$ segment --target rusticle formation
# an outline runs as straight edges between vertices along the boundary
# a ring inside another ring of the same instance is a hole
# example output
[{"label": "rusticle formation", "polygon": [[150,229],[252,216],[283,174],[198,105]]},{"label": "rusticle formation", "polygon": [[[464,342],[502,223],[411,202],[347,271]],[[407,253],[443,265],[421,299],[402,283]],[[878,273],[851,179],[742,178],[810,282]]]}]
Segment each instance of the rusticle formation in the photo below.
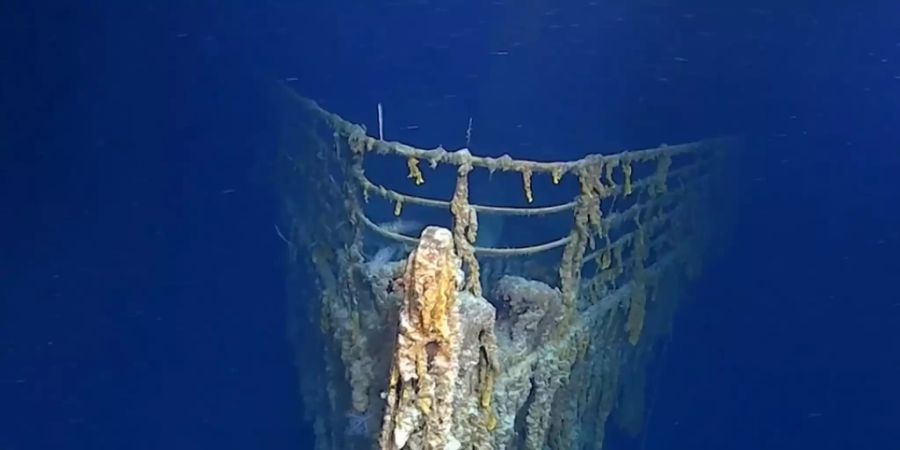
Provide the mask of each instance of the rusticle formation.
[{"label": "rusticle formation", "polygon": [[[279,85],[274,91],[283,119],[279,144],[278,180],[282,190],[284,218],[277,228],[287,246],[290,336],[295,345],[299,380],[308,417],[314,426],[318,449],[498,449],[601,449],[606,428],[614,425],[633,436],[640,433],[645,414],[646,366],[665,341],[677,303],[727,225],[725,156],[736,141],[725,139],[592,156],[568,162],[541,162],[473,156],[469,150],[421,149],[368,136],[366,131]],[[419,196],[376,183],[367,176],[364,163],[368,155],[395,158],[412,190],[433,182],[426,168],[454,167],[450,198]],[[566,232],[523,246],[482,245],[494,218],[542,220],[550,216],[570,217]],[[473,204],[470,177],[478,171],[519,173],[525,206]],[[378,201],[402,218],[405,204],[448,214],[447,222],[409,231],[373,220],[368,211]],[[573,187],[569,201],[535,207],[542,176],[551,188]]]}]

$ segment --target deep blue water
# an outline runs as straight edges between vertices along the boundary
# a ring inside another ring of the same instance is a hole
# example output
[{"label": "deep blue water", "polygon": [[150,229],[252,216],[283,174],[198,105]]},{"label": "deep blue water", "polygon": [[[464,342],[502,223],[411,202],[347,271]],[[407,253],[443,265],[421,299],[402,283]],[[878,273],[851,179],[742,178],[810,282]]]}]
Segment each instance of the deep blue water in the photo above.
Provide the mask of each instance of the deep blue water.
[{"label": "deep blue water", "polygon": [[270,179],[276,132],[260,79],[289,79],[296,89],[349,119],[373,127],[377,102],[385,105],[387,135],[421,146],[462,146],[468,117],[473,117],[473,150],[544,159],[572,159],[588,152],[651,146],[731,133],[743,134],[734,238],[682,306],[659,377],[645,449],[895,449],[900,438],[900,296],[897,289],[900,218],[900,5],[891,2],[531,1],[273,1],[194,2],[5,2],[0,8],[0,114],[0,449],[297,449],[311,446],[310,430],[304,422],[285,327],[283,250],[272,228],[280,205]]}]

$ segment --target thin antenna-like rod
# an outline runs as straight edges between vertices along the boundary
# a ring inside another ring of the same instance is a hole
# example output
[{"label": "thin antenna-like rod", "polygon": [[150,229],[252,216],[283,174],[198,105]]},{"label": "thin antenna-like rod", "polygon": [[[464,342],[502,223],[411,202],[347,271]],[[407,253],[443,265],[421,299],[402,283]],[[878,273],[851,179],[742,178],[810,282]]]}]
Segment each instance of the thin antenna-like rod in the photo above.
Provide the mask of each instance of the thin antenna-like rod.
[{"label": "thin antenna-like rod", "polygon": [[469,148],[471,140],[472,129],[472,125],[473,121],[471,116],[468,122],[468,127],[466,133],[466,148]]},{"label": "thin antenna-like rod", "polygon": [[384,140],[383,129],[383,113],[382,104],[378,103],[377,107],[378,115],[379,140]]}]

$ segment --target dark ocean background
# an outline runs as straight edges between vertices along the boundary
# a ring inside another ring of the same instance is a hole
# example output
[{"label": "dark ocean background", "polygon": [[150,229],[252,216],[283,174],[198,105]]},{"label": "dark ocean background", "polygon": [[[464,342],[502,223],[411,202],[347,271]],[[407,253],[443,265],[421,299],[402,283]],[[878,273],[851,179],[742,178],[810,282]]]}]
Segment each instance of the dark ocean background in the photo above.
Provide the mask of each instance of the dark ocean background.
[{"label": "dark ocean background", "polygon": [[900,6],[897,2],[632,0],[333,1],[4,1],[0,8],[0,450],[63,449],[311,449],[311,431],[304,420],[285,322],[284,248],[273,229],[280,203],[271,178],[277,131],[266,83],[280,79],[334,112],[374,129],[377,102],[385,106],[385,135],[422,147],[463,146],[467,121],[473,117],[472,151],[550,160],[733,134],[743,135],[733,239],[682,304],[665,358],[656,369],[644,449],[900,449],[900,127]]}]

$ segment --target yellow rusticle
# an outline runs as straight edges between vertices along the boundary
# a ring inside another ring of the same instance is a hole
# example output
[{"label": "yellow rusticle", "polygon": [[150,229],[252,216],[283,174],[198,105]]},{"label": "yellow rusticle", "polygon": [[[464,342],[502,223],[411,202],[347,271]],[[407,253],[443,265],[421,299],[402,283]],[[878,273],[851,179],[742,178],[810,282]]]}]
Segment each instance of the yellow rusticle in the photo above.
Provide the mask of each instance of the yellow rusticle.
[{"label": "yellow rusticle", "polygon": [[486,425],[488,432],[492,432],[496,429],[497,425],[497,418],[496,413],[493,412],[493,410],[490,410],[487,412],[488,416],[486,420]]},{"label": "yellow rusticle", "polygon": [[614,170],[619,164],[619,160],[611,160],[607,161],[604,167],[605,171],[605,177],[607,184],[611,187],[615,187],[616,185],[614,178]]},{"label": "yellow rusticle", "polygon": [[604,250],[601,256],[600,265],[600,269],[604,270],[608,269],[611,265],[611,254],[609,249],[605,249],[607,250]]},{"label": "yellow rusticle", "polygon": [[526,199],[528,203],[533,203],[532,181],[532,177],[533,173],[529,170],[524,170],[522,173],[524,189]]},{"label": "yellow rusticle", "polygon": [[496,375],[493,369],[487,367],[482,374],[480,382],[480,389],[481,389],[479,401],[480,406],[486,417],[486,426],[489,431],[493,431],[496,427],[497,423],[497,417],[492,407],[492,403],[495,379]]},{"label": "yellow rusticle", "polygon": [[622,167],[624,175],[624,179],[623,194],[628,197],[632,192],[632,168],[631,163],[627,162],[623,163]]},{"label": "yellow rusticle", "polygon": [[457,302],[459,261],[453,249],[453,238],[450,230],[429,226],[423,232],[418,246],[408,261],[403,279],[405,290],[399,311],[399,323],[391,370],[391,388],[386,395],[386,408],[380,441],[381,449],[403,449],[409,441],[425,443],[424,449],[444,449],[449,442],[454,408],[455,384],[459,368],[458,361],[460,352],[459,313]]},{"label": "yellow rusticle", "polygon": [[557,167],[551,171],[552,183],[555,185],[559,184],[564,174],[563,170],[561,168]]},{"label": "yellow rusticle", "polygon": [[419,167],[419,160],[415,158],[408,158],[407,162],[408,172],[408,178],[413,180],[414,184],[418,186],[424,184],[424,179],[421,171]]}]

